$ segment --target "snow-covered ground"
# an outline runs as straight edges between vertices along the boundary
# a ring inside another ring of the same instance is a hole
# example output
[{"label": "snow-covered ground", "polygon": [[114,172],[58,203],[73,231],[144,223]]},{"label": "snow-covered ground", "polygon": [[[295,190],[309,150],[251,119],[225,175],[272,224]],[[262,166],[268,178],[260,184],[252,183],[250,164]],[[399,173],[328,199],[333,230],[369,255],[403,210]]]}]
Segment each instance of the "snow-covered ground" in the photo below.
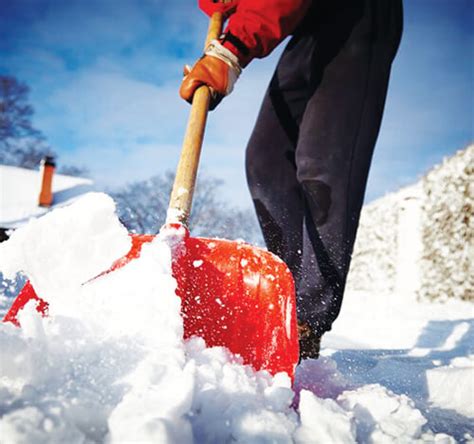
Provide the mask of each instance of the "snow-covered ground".
[{"label": "snow-covered ground", "polygon": [[[426,419],[426,427],[437,433],[448,433],[461,443],[468,439],[467,435],[474,435],[474,306],[470,303],[454,300],[444,303],[421,303],[395,295],[350,293],[346,295],[342,312],[331,331],[323,339],[323,359],[311,364],[323,366],[325,359],[337,369],[338,377],[342,377],[350,388],[378,384],[397,394],[403,394],[410,398]],[[337,391],[328,395],[337,396]]]},{"label": "snow-covered ground", "polygon": [[453,300],[440,304],[422,304],[401,295],[350,293],[346,297],[342,312],[332,331],[323,338],[322,358],[305,361],[298,367],[294,387],[284,373],[272,378],[267,372],[255,372],[223,348],[209,348],[197,337],[183,344],[179,300],[174,293],[176,283],[170,272],[170,249],[161,238],[146,246],[141,257],[125,267],[82,285],[105,269],[129,249],[129,237],[114,215],[114,204],[106,195],[90,194],[68,208],[59,209],[15,232],[9,241],[0,245],[0,271],[9,276],[22,269],[29,275],[39,295],[50,302],[50,317],[41,319],[30,302],[20,314],[21,329],[9,324],[0,324],[0,442],[5,443],[89,442],[252,443],[300,443],[473,442],[474,400],[474,305]]}]

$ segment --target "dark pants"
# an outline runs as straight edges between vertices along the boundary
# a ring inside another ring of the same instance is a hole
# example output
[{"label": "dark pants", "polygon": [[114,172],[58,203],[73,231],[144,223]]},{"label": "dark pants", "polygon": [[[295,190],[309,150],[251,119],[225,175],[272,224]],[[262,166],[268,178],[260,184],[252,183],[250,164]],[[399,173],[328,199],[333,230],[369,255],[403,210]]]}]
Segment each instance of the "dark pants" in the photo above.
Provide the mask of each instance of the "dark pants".
[{"label": "dark pants", "polygon": [[382,117],[392,61],[398,48],[403,22],[401,0],[317,0],[283,53],[267,91],[247,149],[246,165],[248,182],[267,247],[286,262],[294,275],[296,285],[298,319],[309,324],[319,336],[330,328],[339,313],[365,191],[369,168]]}]

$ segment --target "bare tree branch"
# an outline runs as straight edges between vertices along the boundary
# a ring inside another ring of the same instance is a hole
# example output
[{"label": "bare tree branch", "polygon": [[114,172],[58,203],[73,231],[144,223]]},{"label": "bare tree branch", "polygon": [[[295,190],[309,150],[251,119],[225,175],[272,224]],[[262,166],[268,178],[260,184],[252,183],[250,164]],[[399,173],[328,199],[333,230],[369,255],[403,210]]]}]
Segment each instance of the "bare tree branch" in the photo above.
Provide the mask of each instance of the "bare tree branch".
[{"label": "bare tree branch", "polygon": [[[32,169],[37,168],[42,158],[46,156],[57,156],[52,148],[47,144],[46,139],[42,132],[34,127],[32,121],[34,110],[28,101],[29,87],[12,76],[0,75],[0,163],[15,166]],[[87,176],[88,172],[86,168],[66,165],[61,167],[59,171],[64,174],[78,176]]]},{"label": "bare tree branch", "polygon": [[[233,239],[243,239],[251,243],[262,244],[262,239],[253,211],[240,209],[229,205],[218,197],[218,192],[223,183],[218,179],[200,176],[195,193],[190,226],[193,236],[214,237]],[[169,172],[162,176],[157,176],[145,181],[132,183],[115,192],[110,193],[117,203],[117,209],[120,219],[130,231],[138,233],[157,233],[165,221],[169,195],[175,176]]]}]

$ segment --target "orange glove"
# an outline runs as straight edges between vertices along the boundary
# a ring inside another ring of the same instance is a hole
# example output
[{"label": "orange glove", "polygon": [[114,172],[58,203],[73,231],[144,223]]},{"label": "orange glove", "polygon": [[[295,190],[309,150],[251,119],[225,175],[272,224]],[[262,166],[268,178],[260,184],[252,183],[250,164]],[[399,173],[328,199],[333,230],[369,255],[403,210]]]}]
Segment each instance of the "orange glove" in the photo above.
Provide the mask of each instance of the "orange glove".
[{"label": "orange glove", "polygon": [[237,7],[238,0],[199,0],[198,3],[200,9],[204,12],[210,17],[212,16],[214,12],[221,12],[226,18],[233,13]]},{"label": "orange glove", "polygon": [[211,111],[219,104],[223,97],[229,94],[233,89],[234,84],[242,71],[237,58],[232,52],[220,44],[218,40],[212,40],[203,56],[191,69],[185,68],[185,76],[180,88],[180,96],[191,104],[194,93],[196,89],[203,85],[207,85],[210,89],[212,96],[210,106]]}]

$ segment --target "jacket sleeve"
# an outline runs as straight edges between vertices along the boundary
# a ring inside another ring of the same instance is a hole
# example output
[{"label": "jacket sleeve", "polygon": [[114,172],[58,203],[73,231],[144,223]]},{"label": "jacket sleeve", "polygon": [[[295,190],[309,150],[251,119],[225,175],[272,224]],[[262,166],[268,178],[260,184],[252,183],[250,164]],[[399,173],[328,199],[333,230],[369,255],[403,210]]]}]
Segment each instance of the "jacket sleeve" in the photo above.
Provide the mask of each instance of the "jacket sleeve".
[{"label": "jacket sleeve", "polygon": [[235,13],[230,17],[229,22],[225,30],[224,45],[237,55],[243,66],[247,65],[253,58],[261,58],[266,56],[285,38],[293,32],[305,15],[311,4],[311,0],[240,0]]}]

